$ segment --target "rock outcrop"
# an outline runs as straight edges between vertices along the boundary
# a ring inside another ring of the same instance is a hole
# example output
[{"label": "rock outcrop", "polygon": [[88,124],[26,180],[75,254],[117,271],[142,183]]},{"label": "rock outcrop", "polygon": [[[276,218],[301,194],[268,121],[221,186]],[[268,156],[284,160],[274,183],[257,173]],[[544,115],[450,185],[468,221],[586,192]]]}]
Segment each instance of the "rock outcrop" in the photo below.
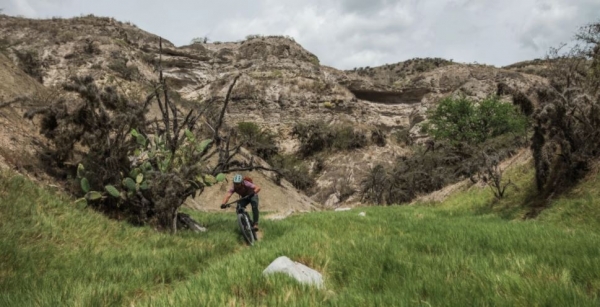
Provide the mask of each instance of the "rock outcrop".
[{"label": "rock outcrop", "polygon": [[[312,200],[335,207],[343,203],[357,202],[360,181],[375,163],[391,163],[399,156],[410,154],[410,149],[395,137],[398,132],[409,131],[408,137],[417,142],[426,138],[420,131],[420,124],[427,118],[427,111],[433,107],[440,98],[450,95],[464,95],[478,100],[499,92],[509,101],[518,96],[519,103],[537,104],[536,89],[545,85],[546,81],[543,77],[484,65],[462,64],[440,59],[417,59],[379,67],[343,71],[320,65],[318,58],[290,38],[281,36],[253,37],[240,42],[217,43],[199,43],[178,47],[163,39],[163,52],[159,56],[159,38],[128,23],[119,22],[113,19],[90,16],[67,19],[34,20],[0,15],[0,35],[8,47],[6,51],[15,63],[21,63],[15,53],[32,51],[41,64],[41,79],[45,88],[60,85],[74,75],[92,75],[99,84],[117,86],[129,95],[143,96],[146,84],[156,79],[156,69],[160,62],[172,88],[192,104],[201,102],[217,104],[222,100],[233,76],[241,75],[233,91],[226,118],[230,126],[242,121],[255,123],[275,133],[283,152],[295,152],[299,145],[291,132],[295,123],[319,120],[332,124],[348,123],[365,131],[370,138],[372,131],[380,131],[388,140],[383,144],[370,143],[365,147],[356,150],[325,153],[319,156],[321,167],[312,171],[316,177],[317,187],[308,193]],[[199,201],[209,204],[215,203],[216,199],[208,198]],[[307,157],[307,161],[315,165],[316,158]]]},{"label": "rock outcrop", "polygon": [[295,262],[285,256],[280,256],[271,263],[263,272],[265,276],[276,273],[282,273],[287,275],[295,279],[300,283],[319,288],[323,288],[324,286],[323,278],[321,273],[298,262]]}]

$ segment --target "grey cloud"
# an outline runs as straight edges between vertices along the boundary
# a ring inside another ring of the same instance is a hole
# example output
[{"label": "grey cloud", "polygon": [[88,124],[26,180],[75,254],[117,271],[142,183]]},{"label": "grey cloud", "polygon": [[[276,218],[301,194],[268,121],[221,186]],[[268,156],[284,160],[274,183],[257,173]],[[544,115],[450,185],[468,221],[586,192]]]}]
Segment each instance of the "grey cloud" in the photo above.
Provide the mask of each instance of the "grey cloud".
[{"label": "grey cloud", "polygon": [[402,61],[412,57],[442,57],[461,62],[481,62],[500,66],[544,56],[548,48],[570,40],[579,26],[599,19],[600,0],[381,0],[366,1],[358,0],[306,1],[286,0],[224,0],[220,1],[172,0],[167,2],[160,0],[106,0],[100,1],[72,0],[9,0],[8,5],[0,4],[6,14],[43,18],[55,16],[69,17],[92,13],[96,15],[109,16],[125,21],[132,21],[144,30],[160,35],[178,45],[187,44],[192,37],[207,36],[212,40],[227,41],[243,39],[248,34],[276,34],[291,35],[304,47],[318,56],[323,64],[345,69],[360,66],[373,66]]},{"label": "grey cloud", "polygon": [[392,6],[402,1],[377,0],[366,1],[362,0],[341,0],[340,3],[340,7],[343,12],[356,13],[356,14],[367,15],[373,14],[385,9],[386,6]]},{"label": "grey cloud", "polygon": [[566,43],[572,40],[578,28],[589,22],[596,22],[600,21],[600,2],[596,1],[582,0],[584,1],[538,1],[532,11],[531,17],[524,27],[522,32],[518,36],[518,41],[522,47],[536,51],[545,52],[551,47],[556,47],[562,43]]},{"label": "grey cloud", "polygon": [[0,8],[2,8],[4,13],[18,15],[22,15],[28,17],[36,17],[36,12],[32,6],[31,6],[27,0],[11,0],[7,3],[0,4]]}]

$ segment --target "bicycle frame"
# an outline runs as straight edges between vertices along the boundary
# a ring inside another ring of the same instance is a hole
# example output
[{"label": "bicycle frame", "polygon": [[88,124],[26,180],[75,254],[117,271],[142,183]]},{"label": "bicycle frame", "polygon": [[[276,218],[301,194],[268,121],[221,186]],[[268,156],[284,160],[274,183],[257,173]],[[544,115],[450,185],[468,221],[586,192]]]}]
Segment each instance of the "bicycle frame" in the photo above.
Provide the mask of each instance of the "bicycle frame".
[{"label": "bicycle frame", "polygon": [[236,207],[236,211],[238,223],[238,225],[243,236],[248,243],[251,247],[258,238],[255,231],[252,227],[251,220],[249,216],[244,207],[240,203],[241,200],[249,198],[247,196],[226,204],[227,207],[234,203],[237,203]]}]

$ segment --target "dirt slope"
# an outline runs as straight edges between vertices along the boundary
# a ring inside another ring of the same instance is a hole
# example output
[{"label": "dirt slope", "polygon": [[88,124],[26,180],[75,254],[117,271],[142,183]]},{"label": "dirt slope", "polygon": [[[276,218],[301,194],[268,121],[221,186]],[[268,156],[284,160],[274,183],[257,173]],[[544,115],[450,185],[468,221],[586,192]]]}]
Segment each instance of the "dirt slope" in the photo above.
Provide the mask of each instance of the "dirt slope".
[{"label": "dirt slope", "polygon": [[17,67],[13,62],[2,53],[0,53],[0,168],[14,168],[18,170],[28,170],[33,172],[31,173],[41,174],[36,168],[40,167],[35,162],[35,151],[34,144],[43,141],[37,131],[37,127],[34,123],[23,118],[24,110],[28,107],[32,107],[31,99],[42,99],[50,94],[44,87]]}]

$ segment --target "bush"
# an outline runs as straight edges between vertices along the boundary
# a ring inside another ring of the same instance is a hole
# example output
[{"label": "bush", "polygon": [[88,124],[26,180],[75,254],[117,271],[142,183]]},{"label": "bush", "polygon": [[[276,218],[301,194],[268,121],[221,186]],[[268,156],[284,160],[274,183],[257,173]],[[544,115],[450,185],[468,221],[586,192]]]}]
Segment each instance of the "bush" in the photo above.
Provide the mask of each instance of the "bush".
[{"label": "bush", "polygon": [[279,154],[272,156],[269,162],[271,166],[279,170],[285,179],[298,189],[303,191],[307,191],[315,185],[315,180],[313,175],[311,174],[310,169],[305,160],[299,158],[293,155],[284,155]]},{"label": "bush", "polygon": [[10,46],[11,48],[13,44],[9,39],[5,38],[0,38],[0,53],[4,53],[6,56]]},{"label": "bush", "polygon": [[527,118],[511,104],[501,102],[497,96],[492,96],[484,100],[478,104],[464,97],[443,99],[433,111],[429,112],[429,121],[425,126],[425,131],[431,135],[434,139],[448,141],[454,144],[463,143],[480,144],[489,139],[508,133],[522,134],[526,132],[527,128]]},{"label": "bush", "polygon": [[109,64],[108,68],[118,73],[123,79],[131,81],[135,80],[139,75],[139,71],[137,66],[131,65],[128,66],[128,60],[124,58],[117,58]]},{"label": "bush", "polygon": [[83,52],[89,55],[97,55],[101,54],[101,50],[94,40],[86,39],[82,47]]},{"label": "bush", "polygon": [[574,184],[588,172],[591,162],[597,160],[600,155],[600,22],[582,27],[576,37],[576,43],[573,48],[562,54],[558,50],[553,50],[550,57],[552,65],[549,71],[549,78],[551,82],[551,88],[543,90],[538,93],[541,100],[541,107],[534,113],[534,135],[532,139],[532,147],[535,164],[537,187],[541,195],[540,199],[548,200],[552,195],[557,195]]},{"label": "bush", "polygon": [[292,134],[298,138],[300,142],[300,147],[299,152],[302,156],[307,157],[315,153],[323,151],[329,147],[333,136],[326,123],[322,121],[312,121],[314,122],[302,123],[296,123],[293,128]]},{"label": "bush", "polygon": [[15,50],[15,53],[19,61],[19,65],[22,70],[29,75],[41,83],[43,83],[43,79],[42,62],[37,51],[33,50],[27,50],[23,51]]},{"label": "bush", "polygon": [[331,150],[338,151],[355,149],[364,147],[368,145],[368,140],[365,132],[349,124],[343,124],[334,126],[330,126],[322,121],[315,121],[307,123],[297,123],[294,127],[292,132],[294,136],[298,137],[300,144],[300,148],[299,152],[302,156],[307,157],[326,150]]},{"label": "bush", "polygon": [[251,122],[239,122],[237,128],[238,134],[243,142],[252,152],[263,159],[268,161],[273,156],[277,154],[279,150],[276,140],[276,136],[268,130],[262,129],[256,124]]},{"label": "bush", "polygon": [[263,38],[264,36],[260,34],[249,34],[251,35],[247,35],[245,39],[248,40],[260,38]]},{"label": "bush", "polygon": [[401,157],[390,166],[375,165],[361,184],[362,199],[377,204],[385,204],[389,205],[405,203],[410,201],[419,195],[429,193],[461,180],[469,178],[474,182],[483,175],[492,180],[497,179],[504,196],[505,184],[499,172],[491,173],[496,165],[490,164],[489,157],[494,157],[496,161],[500,161],[515,153],[517,149],[525,145],[525,138],[504,135],[488,140],[484,144],[472,145],[465,143],[455,145],[445,142],[432,143],[422,147],[416,147],[413,155],[408,157]]},{"label": "bush", "polygon": [[346,150],[356,149],[364,147],[368,144],[367,137],[363,131],[359,131],[353,127],[349,125],[342,125],[342,126],[334,128],[330,147],[335,150],[341,151]]},{"label": "bush", "polygon": [[392,134],[397,143],[406,146],[412,145],[413,141],[410,135],[410,130],[407,128],[401,128],[397,130]]},{"label": "bush", "polygon": [[380,147],[381,147],[385,146],[387,142],[385,133],[380,129],[376,128],[373,128],[371,131],[371,142],[376,145]]},{"label": "bush", "polygon": [[[54,145],[51,153],[57,166],[64,169],[73,164],[78,165],[76,173],[81,190],[72,191],[75,195],[84,197],[88,204],[104,212],[126,216],[136,224],[148,223],[163,229],[177,229],[178,209],[186,199],[215,181],[214,173],[207,173],[205,156],[212,143],[213,139],[201,140],[192,132],[200,115],[193,110],[182,120],[167,94],[167,85],[162,77],[154,92],[157,96],[160,88],[163,94],[161,98],[156,100],[160,105],[160,116],[156,123],[147,118],[148,109],[155,96],[149,96],[145,102],[132,102],[111,87],[100,89],[96,86],[92,77],[74,77],[63,88],[79,95],[80,101],[61,100],[40,111],[32,111],[26,115],[30,117],[42,112],[42,132]],[[217,176],[216,181],[225,177]]]},{"label": "bush", "polygon": [[292,154],[280,154],[279,149],[276,144],[276,135],[265,129],[261,129],[256,123],[250,122],[240,122],[237,126],[237,135],[240,139],[240,143],[244,145],[254,153],[268,162],[273,168],[278,170],[283,177],[299,190],[308,191],[315,185],[315,181],[314,172],[318,172],[319,162],[316,166],[317,170],[312,173],[307,161]]},{"label": "bush", "polygon": [[208,43],[209,39],[209,38],[205,36],[206,37],[196,37],[191,39],[190,44],[204,44]]}]

